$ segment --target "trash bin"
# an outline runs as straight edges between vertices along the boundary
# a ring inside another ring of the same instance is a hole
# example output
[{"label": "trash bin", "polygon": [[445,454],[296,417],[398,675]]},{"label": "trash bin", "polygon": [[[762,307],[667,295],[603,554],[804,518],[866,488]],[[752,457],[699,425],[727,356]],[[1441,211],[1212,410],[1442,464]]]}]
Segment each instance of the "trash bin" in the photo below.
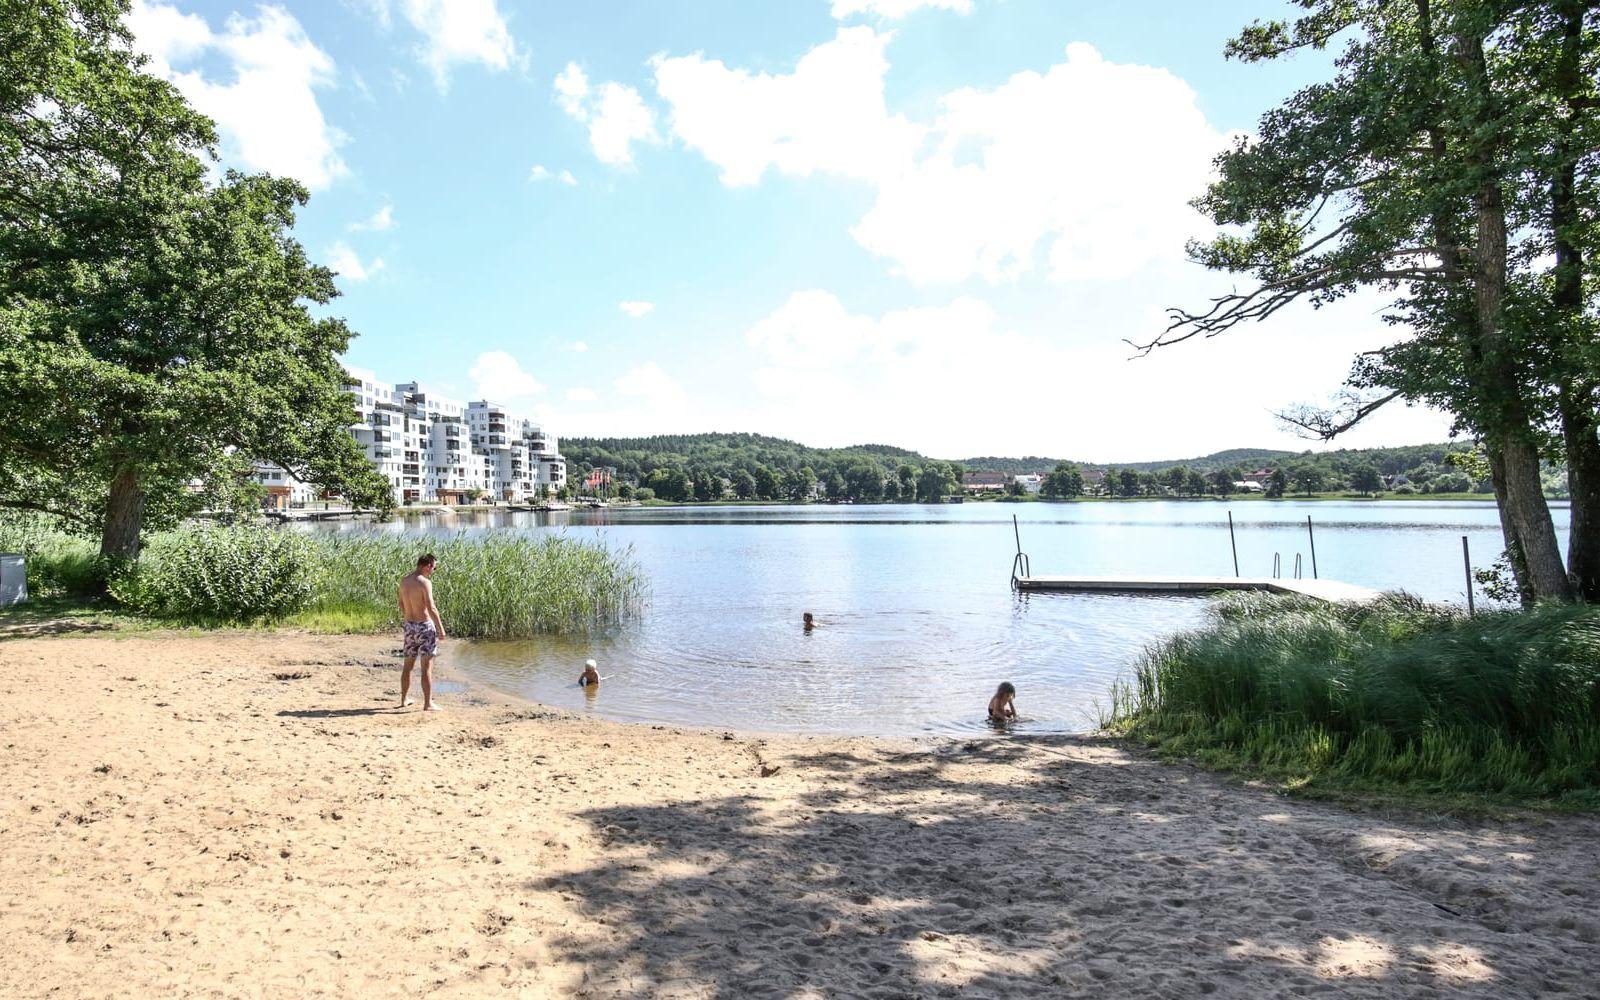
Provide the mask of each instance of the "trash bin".
[{"label": "trash bin", "polygon": [[7,607],[23,603],[27,598],[25,557],[18,553],[0,553],[0,608]]}]

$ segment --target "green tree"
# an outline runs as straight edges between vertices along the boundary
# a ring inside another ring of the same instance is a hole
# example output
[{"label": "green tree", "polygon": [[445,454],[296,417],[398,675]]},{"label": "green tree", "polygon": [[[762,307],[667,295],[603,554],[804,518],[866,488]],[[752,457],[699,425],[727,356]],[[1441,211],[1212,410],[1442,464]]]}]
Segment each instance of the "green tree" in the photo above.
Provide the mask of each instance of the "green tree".
[{"label": "green tree", "polygon": [[912,465],[900,463],[896,471],[899,487],[898,493],[902,500],[908,502],[915,501],[917,494],[917,479],[920,471]]},{"label": "green tree", "polygon": [[693,479],[693,491],[695,499],[702,502],[706,502],[721,499],[724,492],[724,484],[721,475],[713,470],[704,469],[697,472]]},{"label": "green tree", "polygon": [[830,468],[819,480],[823,485],[826,494],[829,500],[837,502],[847,498],[848,494],[847,482],[837,469]]},{"label": "green tree", "polygon": [[693,493],[688,475],[683,469],[675,467],[658,468],[651,472],[646,479],[644,485],[652,491],[653,497],[676,503],[687,501]]},{"label": "green tree", "polygon": [[1228,470],[1215,470],[1207,475],[1206,479],[1211,492],[1223,497],[1229,496],[1235,491],[1233,485],[1234,479]]},{"label": "green tree", "polygon": [[1359,467],[1352,471],[1349,481],[1351,487],[1365,495],[1371,495],[1383,489],[1383,479],[1376,467],[1370,464]]},{"label": "green tree", "polygon": [[[207,500],[226,503],[244,485],[252,458],[271,461],[362,504],[387,507],[390,492],[345,430],[355,417],[338,357],[353,335],[338,319],[313,317],[308,304],[327,304],[336,294],[330,271],[310,263],[289,232],[307,193],[294,180],[228,174],[208,188],[205,162],[192,150],[210,151],[215,129],[169,85],[141,71],[120,20],[127,6],[111,0],[55,0],[0,5],[0,411],[0,506],[48,512],[100,537],[102,556],[136,559],[144,531],[176,521]],[[209,495],[191,491],[191,481],[207,483]]]},{"label": "green tree", "polygon": [[1188,495],[1196,497],[1204,496],[1208,491],[1208,483],[1206,475],[1198,470],[1190,470],[1186,476],[1185,491]]},{"label": "green tree", "polygon": [[1041,494],[1047,498],[1060,499],[1080,496],[1084,490],[1084,481],[1080,468],[1070,463],[1063,462],[1057,464],[1052,472],[1046,475],[1041,487]]},{"label": "green tree", "polygon": [[[1357,361],[1344,408],[1288,414],[1292,422],[1330,439],[1397,397],[1424,402],[1452,411],[1459,427],[1485,442],[1506,544],[1525,601],[1572,594],[1539,478],[1546,402],[1573,387],[1594,436],[1593,382],[1575,385],[1581,370],[1594,373],[1593,351],[1570,348],[1574,324],[1551,323],[1553,304],[1528,293],[1542,275],[1537,236],[1550,225],[1572,245],[1555,253],[1559,271],[1571,280],[1583,272],[1575,240],[1589,228],[1579,202],[1594,200],[1593,184],[1567,189],[1565,226],[1533,208],[1561,203],[1557,165],[1577,165],[1595,146],[1590,126],[1595,38],[1587,4],[1346,0],[1302,0],[1303,17],[1252,25],[1229,45],[1229,55],[1252,62],[1343,42],[1332,79],[1300,90],[1218,160],[1218,179],[1198,203],[1226,231],[1191,250],[1209,268],[1252,274],[1256,286],[1221,298],[1198,313],[1183,313],[1155,345],[1224,331],[1241,322],[1264,319],[1302,298],[1319,305],[1367,286],[1395,296],[1390,318],[1411,328],[1411,336]],[[1600,538],[1595,538],[1596,579],[1600,588]],[[1582,307],[1568,300],[1565,316],[1572,318]]]},{"label": "green tree", "polygon": [[1174,495],[1181,495],[1184,491],[1187,482],[1188,470],[1186,466],[1174,466],[1163,470],[1159,476],[1160,485],[1168,492]]},{"label": "green tree", "polygon": [[747,471],[741,469],[732,471],[730,478],[732,488],[736,496],[740,499],[748,500],[757,497],[757,482],[755,477]]},{"label": "green tree", "polygon": [[809,465],[786,473],[784,480],[784,489],[789,499],[796,501],[804,501],[811,498],[811,494],[817,482],[815,474]]},{"label": "green tree", "polygon": [[780,485],[778,477],[771,468],[764,464],[757,463],[754,467],[752,477],[754,485],[754,497],[761,499],[777,499],[780,495]]},{"label": "green tree", "polygon": [[1288,481],[1305,496],[1309,496],[1323,487],[1325,479],[1324,473],[1316,464],[1305,463],[1294,466],[1288,472]]},{"label": "green tree", "polygon": [[917,500],[922,503],[940,503],[948,496],[957,491],[960,481],[959,471],[952,465],[942,462],[929,462],[923,468],[917,483]]},{"label": "green tree", "polygon": [[1269,498],[1277,499],[1282,497],[1288,487],[1288,476],[1282,468],[1276,468],[1271,472],[1264,489],[1264,495]]},{"label": "green tree", "polygon": [[1115,485],[1116,495],[1120,497],[1138,497],[1141,493],[1141,477],[1138,471],[1131,469],[1123,469],[1118,472]]}]

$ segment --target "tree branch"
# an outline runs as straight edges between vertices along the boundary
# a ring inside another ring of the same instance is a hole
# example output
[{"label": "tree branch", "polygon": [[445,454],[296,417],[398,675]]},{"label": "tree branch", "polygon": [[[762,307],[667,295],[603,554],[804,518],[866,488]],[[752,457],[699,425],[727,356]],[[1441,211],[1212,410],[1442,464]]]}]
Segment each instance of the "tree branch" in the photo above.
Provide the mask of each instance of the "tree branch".
[{"label": "tree branch", "polygon": [[1343,401],[1345,408],[1321,409],[1303,405],[1293,410],[1276,412],[1277,419],[1293,427],[1300,436],[1328,441],[1351,429],[1378,409],[1403,395],[1398,389],[1384,395],[1364,401],[1354,393],[1347,393]]}]

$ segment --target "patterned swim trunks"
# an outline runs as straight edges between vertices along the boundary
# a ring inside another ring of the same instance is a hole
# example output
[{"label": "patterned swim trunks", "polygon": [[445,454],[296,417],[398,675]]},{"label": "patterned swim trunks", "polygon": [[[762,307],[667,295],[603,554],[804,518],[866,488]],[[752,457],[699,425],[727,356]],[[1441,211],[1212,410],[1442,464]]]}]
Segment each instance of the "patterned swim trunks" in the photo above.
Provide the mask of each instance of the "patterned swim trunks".
[{"label": "patterned swim trunks", "polygon": [[408,659],[418,657],[432,657],[436,655],[438,636],[432,621],[415,622],[406,620],[403,624],[404,635],[403,654]]}]

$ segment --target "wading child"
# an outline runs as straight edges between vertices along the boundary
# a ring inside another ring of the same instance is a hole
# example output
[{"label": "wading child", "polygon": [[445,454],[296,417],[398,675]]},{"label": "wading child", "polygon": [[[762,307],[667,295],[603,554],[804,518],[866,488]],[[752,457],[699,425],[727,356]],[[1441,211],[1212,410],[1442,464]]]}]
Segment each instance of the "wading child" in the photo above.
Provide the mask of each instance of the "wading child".
[{"label": "wading child", "polygon": [[816,625],[812,612],[804,612],[802,618],[804,632],[810,633]]},{"label": "wading child", "polygon": [[1015,688],[1010,682],[1002,682],[998,687],[996,694],[990,700],[987,711],[989,720],[995,722],[1007,722],[1015,720],[1016,712],[1014,704]]},{"label": "wading child", "polygon": [[598,686],[601,680],[597,670],[596,660],[590,659],[586,661],[584,669],[577,681],[580,687]]}]

